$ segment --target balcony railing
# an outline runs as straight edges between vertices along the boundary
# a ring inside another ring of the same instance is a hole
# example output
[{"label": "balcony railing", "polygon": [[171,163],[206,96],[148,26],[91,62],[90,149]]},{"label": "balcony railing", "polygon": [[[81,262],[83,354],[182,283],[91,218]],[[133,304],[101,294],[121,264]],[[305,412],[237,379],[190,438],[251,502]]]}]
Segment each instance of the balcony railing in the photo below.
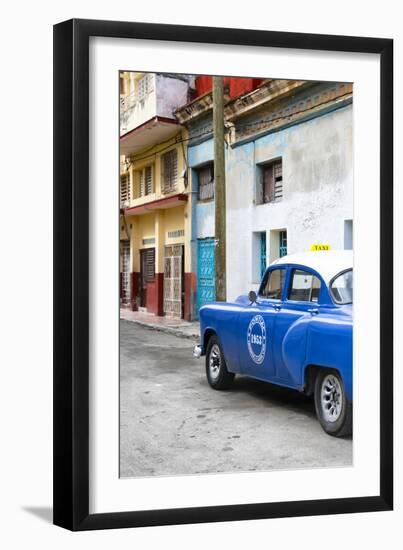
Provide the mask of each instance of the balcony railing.
[{"label": "balcony railing", "polygon": [[187,103],[189,95],[189,82],[183,78],[177,78],[173,75],[168,76],[161,74],[150,73],[137,80],[133,88],[133,83],[126,89],[128,93],[120,96],[120,131],[121,137],[157,117],[161,119],[168,119],[174,123],[178,123],[173,113],[177,108]]}]

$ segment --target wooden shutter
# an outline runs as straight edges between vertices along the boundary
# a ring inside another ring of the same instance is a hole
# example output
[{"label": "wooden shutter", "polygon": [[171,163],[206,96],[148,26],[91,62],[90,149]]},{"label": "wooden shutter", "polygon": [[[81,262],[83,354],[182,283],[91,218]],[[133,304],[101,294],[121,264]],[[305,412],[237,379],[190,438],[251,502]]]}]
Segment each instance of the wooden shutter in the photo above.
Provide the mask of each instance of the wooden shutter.
[{"label": "wooden shutter", "polygon": [[130,196],[130,181],[129,174],[125,174],[121,176],[120,192],[120,196],[121,204],[124,204],[129,202],[131,197]]},{"label": "wooden shutter", "polygon": [[141,170],[140,173],[140,192],[139,196],[141,197],[145,195],[145,175],[144,170]]},{"label": "wooden shutter", "polygon": [[282,171],[282,162],[283,161],[279,160],[263,167],[263,202],[266,203],[281,200],[283,196]]},{"label": "wooden shutter", "polygon": [[266,203],[270,202],[274,200],[274,187],[273,168],[273,164],[271,164],[263,167],[263,202]]},{"label": "wooden shutter", "polygon": [[274,162],[274,200],[281,200],[283,195],[282,173],[282,162],[281,160]]},{"label": "wooden shutter", "polygon": [[198,182],[199,200],[209,200],[214,198],[214,186],[213,165],[207,165],[199,170],[198,177]]},{"label": "wooden shutter", "polygon": [[152,171],[152,167],[151,166],[147,166],[144,171],[145,177],[145,194],[148,195],[152,193],[153,191]]},{"label": "wooden shutter", "polygon": [[155,277],[155,248],[145,249],[143,255],[143,276],[145,282],[149,282],[154,281]]},{"label": "wooden shutter", "polygon": [[177,150],[173,149],[162,156],[162,161],[163,168],[162,172],[163,178],[163,193],[169,193],[175,190],[177,185]]}]

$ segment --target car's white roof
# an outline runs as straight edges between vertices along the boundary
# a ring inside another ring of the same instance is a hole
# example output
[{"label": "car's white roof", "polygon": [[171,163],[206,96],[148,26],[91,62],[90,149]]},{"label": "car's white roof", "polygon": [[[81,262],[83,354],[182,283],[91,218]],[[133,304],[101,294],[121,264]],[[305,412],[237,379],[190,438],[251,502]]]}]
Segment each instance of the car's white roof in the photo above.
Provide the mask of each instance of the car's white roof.
[{"label": "car's white roof", "polygon": [[326,251],[305,252],[287,255],[274,261],[271,265],[294,264],[305,266],[317,271],[328,285],[330,281],[337,273],[353,267],[353,254],[352,250],[328,250]]}]

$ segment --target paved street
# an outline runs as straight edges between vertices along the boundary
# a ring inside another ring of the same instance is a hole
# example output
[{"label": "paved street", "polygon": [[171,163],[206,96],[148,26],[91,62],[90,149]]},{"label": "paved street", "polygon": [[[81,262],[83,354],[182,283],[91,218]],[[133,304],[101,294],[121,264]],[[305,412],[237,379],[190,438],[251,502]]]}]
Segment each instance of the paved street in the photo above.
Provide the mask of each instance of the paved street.
[{"label": "paved street", "polygon": [[120,403],[121,410],[120,473],[122,477],[187,474],[344,466],[352,463],[352,439],[336,439],[325,434],[316,420],[313,401],[297,393],[244,377],[236,377],[233,387],[227,392],[214,391],[207,384],[203,359],[192,358],[193,340],[153,330],[125,320],[121,320]]}]

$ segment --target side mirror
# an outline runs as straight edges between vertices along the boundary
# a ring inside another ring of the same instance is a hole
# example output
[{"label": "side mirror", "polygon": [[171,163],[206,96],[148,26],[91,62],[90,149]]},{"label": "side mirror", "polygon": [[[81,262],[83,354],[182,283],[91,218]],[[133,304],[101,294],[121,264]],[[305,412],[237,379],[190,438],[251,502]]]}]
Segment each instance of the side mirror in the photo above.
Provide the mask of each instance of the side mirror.
[{"label": "side mirror", "polygon": [[257,296],[255,291],[251,290],[248,294],[248,298],[252,304],[257,302]]}]

